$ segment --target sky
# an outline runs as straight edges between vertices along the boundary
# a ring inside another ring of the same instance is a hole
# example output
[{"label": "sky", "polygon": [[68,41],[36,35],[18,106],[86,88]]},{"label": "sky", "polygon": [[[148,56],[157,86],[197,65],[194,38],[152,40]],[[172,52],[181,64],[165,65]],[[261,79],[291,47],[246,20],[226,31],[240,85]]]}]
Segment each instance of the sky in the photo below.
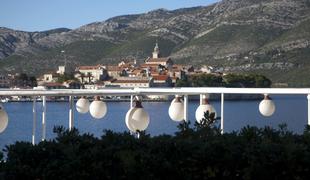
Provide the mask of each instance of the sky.
[{"label": "sky", "polygon": [[4,27],[26,31],[41,31],[63,27],[73,29],[92,22],[103,21],[114,16],[132,14],[144,13],[154,9],[163,8],[170,10],[181,8],[199,6],[206,6],[219,1],[220,0],[0,0],[0,27]]}]

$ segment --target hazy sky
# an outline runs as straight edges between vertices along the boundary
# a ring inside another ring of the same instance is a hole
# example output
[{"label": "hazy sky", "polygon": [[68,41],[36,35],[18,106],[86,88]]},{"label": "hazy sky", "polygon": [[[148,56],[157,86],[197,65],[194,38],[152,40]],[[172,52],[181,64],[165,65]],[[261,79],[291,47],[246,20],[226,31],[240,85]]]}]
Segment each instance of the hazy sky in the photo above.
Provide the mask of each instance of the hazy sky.
[{"label": "hazy sky", "polygon": [[97,21],[102,21],[115,16],[120,15],[141,13],[160,8],[163,8],[171,10],[185,7],[204,6],[214,3],[220,0],[0,0],[0,27],[5,27],[27,31],[39,31],[62,27],[72,28],[76,28],[82,25]]}]

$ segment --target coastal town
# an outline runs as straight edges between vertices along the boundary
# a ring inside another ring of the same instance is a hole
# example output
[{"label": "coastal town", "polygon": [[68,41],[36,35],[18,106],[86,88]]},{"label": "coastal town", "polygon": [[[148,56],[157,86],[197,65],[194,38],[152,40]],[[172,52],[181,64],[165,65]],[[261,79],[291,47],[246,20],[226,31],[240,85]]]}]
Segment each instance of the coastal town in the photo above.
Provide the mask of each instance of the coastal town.
[{"label": "coastal town", "polygon": [[[99,64],[95,65],[86,65],[74,67],[73,71],[71,66],[64,65],[58,66],[57,70],[46,72],[37,77],[32,76],[22,73],[3,75],[0,76],[0,88],[21,89],[38,89],[42,90],[57,89],[92,89],[115,88],[126,88],[175,87],[261,87],[270,87],[271,81],[265,77],[257,74],[244,74],[226,73],[211,66],[206,65],[196,68],[192,65],[176,64],[171,57],[162,57],[158,43],[156,42],[151,57],[147,57],[142,63],[138,63],[136,59],[123,59],[115,65],[108,64],[108,65]],[[30,97],[19,97],[0,97],[0,102],[15,101],[30,101]],[[168,100],[169,96],[154,95],[146,96],[146,99],[153,100]],[[63,97],[48,99],[52,101],[59,100],[67,100]],[[120,100],[120,97],[104,97],[111,99]],[[126,96],[124,100],[129,100]]]},{"label": "coastal town", "polygon": [[[120,88],[151,87],[174,87],[177,81],[184,79],[189,75],[205,73],[212,73],[212,67],[204,66],[199,69],[195,69],[192,65],[175,64],[173,60],[169,57],[162,57],[158,43],[156,42],[152,56],[145,59],[144,63],[137,63],[137,60],[133,59],[129,59],[121,60],[117,65],[101,65],[103,64],[76,67],[73,72],[68,71],[66,65],[58,66],[58,70],[47,72],[37,78],[31,77],[20,77],[20,74],[3,76],[0,77],[0,88],[23,88],[56,89],[97,89],[109,87]],[[19,82],[17,77],[21,80]]]},{"label": "coastal town", "polygon": [[75,80],[70,80],[62,83],[58,81],[60,77],[67,73],[65,66],[59,66],[58,71],[54,72],[46,73],[38,79],[38,86],[43,86],[48,89],[71,88],[99,89],[105,87],[133,88],[138,87],[174,87],[177,81],[186,77],[187,75],[195,73],[211,73],[210,68],[206,67],[196,70],[191,66],[179,64],[175,64],[170,57],[163,57],[162,58],[159,47],[157,42],[151,57],[147,57],[144,63],[140,64],[134,59],[121,60],[117,65],[104,65],[100,64],[92,66],[79,66],[75,68],[75,72],[72,73]]}]

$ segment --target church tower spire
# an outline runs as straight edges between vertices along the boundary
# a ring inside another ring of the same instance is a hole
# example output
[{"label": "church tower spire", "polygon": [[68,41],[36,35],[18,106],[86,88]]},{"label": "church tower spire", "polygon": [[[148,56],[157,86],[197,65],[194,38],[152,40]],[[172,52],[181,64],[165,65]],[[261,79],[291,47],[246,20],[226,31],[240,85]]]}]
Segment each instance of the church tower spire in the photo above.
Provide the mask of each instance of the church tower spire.
[{"label": "church tower spire", "polygon": [[155,44],[154,50],[152,54],[154,59],[157,58],[159,58],[159,48],[157,40],[156,42],[156,46]]}]

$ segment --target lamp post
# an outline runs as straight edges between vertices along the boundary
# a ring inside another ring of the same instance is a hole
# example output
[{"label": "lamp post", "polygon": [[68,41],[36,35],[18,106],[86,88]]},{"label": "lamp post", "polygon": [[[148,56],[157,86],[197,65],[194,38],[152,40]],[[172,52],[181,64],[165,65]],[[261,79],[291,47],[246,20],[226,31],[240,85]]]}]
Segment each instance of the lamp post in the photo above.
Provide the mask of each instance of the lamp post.
[{"label": "lamp post", "polygon": [[32,110],[33,116],[33,120],[32,135],[32,144],[35,145],[35,141],[36,127],[36,98],[38,97],[34,96],[33,99],[33,106]]}]

